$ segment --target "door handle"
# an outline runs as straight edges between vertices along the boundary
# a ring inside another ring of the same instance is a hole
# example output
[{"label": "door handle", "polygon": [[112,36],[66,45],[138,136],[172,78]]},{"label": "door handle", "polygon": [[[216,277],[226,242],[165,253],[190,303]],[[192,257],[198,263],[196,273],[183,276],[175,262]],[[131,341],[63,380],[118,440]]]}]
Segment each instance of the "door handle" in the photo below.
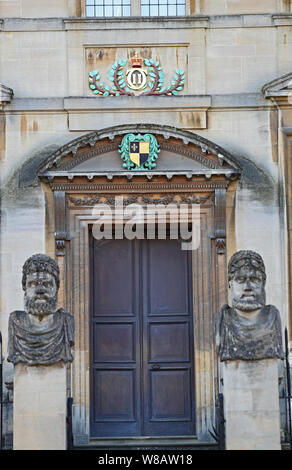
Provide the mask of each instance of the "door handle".
[{"label": "door handle", "polygon": [[160,370],[161,366],[158,364],[153,364],[152,366],[152,370]]}]

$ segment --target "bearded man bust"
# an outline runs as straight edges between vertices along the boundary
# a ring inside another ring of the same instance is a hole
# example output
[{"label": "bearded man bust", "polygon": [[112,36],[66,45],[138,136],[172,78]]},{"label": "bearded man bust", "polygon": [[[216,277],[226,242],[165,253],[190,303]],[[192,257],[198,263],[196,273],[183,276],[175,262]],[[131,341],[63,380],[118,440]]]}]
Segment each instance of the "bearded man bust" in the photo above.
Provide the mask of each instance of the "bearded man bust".
[{"label": "bearded man bust", "polygon": [[256,252],[249,250],[241,250],[232,256],[228,265],[228,277],[230,292],[230,305],[224,305],[216,320],[216,349],[221,361],[241,359],[242,360],[257,360],[269,358],[278,358],[283,359],[281,324],[280,313],[274,305],[266,305],[266,296],[265,289],[266,277],[265,266],[262,257]]},{"label": "bearded man bust", "polygon": [[24,299],[25,311],[15,311],[10,314],[8,330],[8,361],[14,364],[21,362],[30,365],[50,365],[61,361],[70,363],[73,359],[71,348],[74,344],[74,317],[63,309],[57,309],[57,295],[60,283],[59,276],[59,268],[56,262],[48,256],[43,254],[36,254],[26,260],[23,269],[22,286],[25,294]]}]

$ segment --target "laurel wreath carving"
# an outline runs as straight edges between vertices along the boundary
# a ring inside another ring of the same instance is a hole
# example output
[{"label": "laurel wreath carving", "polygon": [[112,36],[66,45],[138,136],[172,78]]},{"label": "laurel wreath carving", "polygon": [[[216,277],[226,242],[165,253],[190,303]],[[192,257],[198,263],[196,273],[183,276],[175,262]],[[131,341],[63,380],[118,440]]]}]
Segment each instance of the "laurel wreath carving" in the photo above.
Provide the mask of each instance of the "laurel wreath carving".
[{"label": "laurel wreath carving", "polygon": [[[89,73],[89,86],[95,96],[101,96],[105,97],[112,96],[121,96],[125,95],[130,96],[137,96],[129,88],[126,81],[124,68],[127,63],[127,59],[120,59],[122,60],[115,61],[108,73],[108,79],[113,82],[112,86],[103,83],[99,70],[94,70]],[[144,64],[148,69],[148,80],[146,90],[138,96],[161,95],[177,95],[183,89],[185,80],[185,74],[183,70],[176,69],[170,83],[166,88],[164,85],[164,81],[165,75],[159,61],[154,61],[154,59],[148,59],[144,59]]]}]

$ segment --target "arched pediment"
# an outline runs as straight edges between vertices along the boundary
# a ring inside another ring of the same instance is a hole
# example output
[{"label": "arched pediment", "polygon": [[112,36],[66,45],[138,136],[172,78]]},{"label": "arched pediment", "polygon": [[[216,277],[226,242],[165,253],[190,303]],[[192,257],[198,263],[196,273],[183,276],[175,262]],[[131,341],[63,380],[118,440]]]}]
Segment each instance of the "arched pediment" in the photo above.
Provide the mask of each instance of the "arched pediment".
[{"label": "arched pediment", "polygon": [[291,96],[292,90],[292,72],[289,73],[281,76],[269,82],[262,87],[262,91],[265,97],[265,98],[269,98],[273,97],[275,98]]},{"label": "arched pediment", "polygon": [[[212,142],[191,132],[167,126],[151,125],[123,125],[92,132],[76,139],[60,148],[46,159],[38,168],[37,173],[39,177],[51,180],[58,177],[71,179],[76,176],[80,177],[84,176],[88,178],[104,176],[111,180],[114,176],[125,176],[129,177],[146,175],[150,178],[155,175],[161,174],[171,177],[177,174],[189,177],[196,175],[205,175],[210,178],[213,174],[224,175],[229,178],[236,177],[240,174],[241,168],[231,154]],[[136,134],[144,134],[149,133],[155,136],[160,146],[160,152],[156,168],[152,170],[142,171],[130,171],[123,168],[119,147],[124,136],[129,133]]]}]

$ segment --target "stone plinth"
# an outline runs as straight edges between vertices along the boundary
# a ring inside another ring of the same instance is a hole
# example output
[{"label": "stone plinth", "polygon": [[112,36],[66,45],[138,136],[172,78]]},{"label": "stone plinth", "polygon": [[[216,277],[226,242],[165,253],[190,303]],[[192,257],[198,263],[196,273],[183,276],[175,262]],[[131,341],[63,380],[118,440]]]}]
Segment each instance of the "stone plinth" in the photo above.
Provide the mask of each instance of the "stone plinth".
[{"label": "stone plinth", "polygon": [[66,365],[61,362],[50,366],[30,366],[20,363],[15,365],[14,388],[14,409],[13,426],[14,430],[13,445],[14,450],[66,450]]},{"label": "stone plinth", "polygon": [[224,402],[226,434],[226,450],[280,450],[280,417],[278,383],[278,359],[266,359],[255,361],[227,361],[222,364],[222,369],[224,388]]}]

